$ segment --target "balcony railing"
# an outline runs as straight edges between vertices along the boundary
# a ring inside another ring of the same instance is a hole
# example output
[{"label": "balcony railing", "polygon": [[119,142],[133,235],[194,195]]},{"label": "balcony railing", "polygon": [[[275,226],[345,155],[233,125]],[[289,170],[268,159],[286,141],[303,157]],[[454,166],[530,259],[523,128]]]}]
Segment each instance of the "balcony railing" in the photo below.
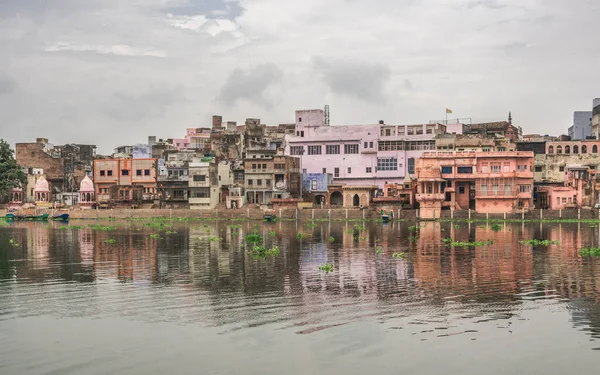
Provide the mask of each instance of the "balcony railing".
[{"label": "balcony railing", "polygon": [[158,177],[158,181],[160,182],[171,181],[183,181],[187,182],[189,180],[189,176],[187,175],[166,175],[168,176],[163,175],[159,175]]},{"label": "balcony railing", "polygon": [[441,201],[445,200],[445,194],[443,193],[433,193],[429,194],[425,193],[419,193],[421,194],[416,194],[416,199],[419,201],[433,201],[438,200],[436,201]]}]

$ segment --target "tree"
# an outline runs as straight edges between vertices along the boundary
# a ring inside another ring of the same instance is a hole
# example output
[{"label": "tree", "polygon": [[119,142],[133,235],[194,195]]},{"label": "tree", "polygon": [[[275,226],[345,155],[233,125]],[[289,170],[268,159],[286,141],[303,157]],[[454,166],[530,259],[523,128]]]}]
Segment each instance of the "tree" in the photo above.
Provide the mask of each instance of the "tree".
[{"label": "tree", "polygon": [[14,150],[11,149],[8,143],[4,139],[0,139],[0,197],[8,195],[12,188],[19,187],[19,185],[26,186],[27,182],[27,178],[20,167],[18,165],[14,157]]}]

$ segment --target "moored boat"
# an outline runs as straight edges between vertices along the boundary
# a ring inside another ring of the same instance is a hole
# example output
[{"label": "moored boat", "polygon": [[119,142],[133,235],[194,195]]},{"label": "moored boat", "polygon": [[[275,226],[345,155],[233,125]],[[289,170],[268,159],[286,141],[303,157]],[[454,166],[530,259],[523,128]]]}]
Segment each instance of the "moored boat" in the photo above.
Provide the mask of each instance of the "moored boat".
[{"label": "moored boat", "polygon": [[48,219],[49,215],[49,214],[46,213],[41,215],[30,215],[24,214],[26,215],[14,214],[10,213],[5,216],[6,220],[10,220],[27,221],[25,220],[34,221],[44,221]]},{"label": "moored boat", "polygon": [[276,215],[274,210],[266,210],[264,213],[263,218],[265,221],[272,222],[276,220]]},{"label": "moored boat", "polygon": [[52,219],[58,221],[68,221],[69,219],[69,214],[65,213],[61,213],[63,214],[57,214],[53,215]]},{"label": "moored boat", "polygon": [[381,216],[383,224],[384,223],[388,223],[389,221],[389,215],[385,214],[382,214]]}]

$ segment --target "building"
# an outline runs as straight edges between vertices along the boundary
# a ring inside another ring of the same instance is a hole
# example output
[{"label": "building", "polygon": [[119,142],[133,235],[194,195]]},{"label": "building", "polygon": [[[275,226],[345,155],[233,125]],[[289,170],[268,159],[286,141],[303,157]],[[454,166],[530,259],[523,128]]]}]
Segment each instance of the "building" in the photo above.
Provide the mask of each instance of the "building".
[{"label": "building", "polygon": [[164,159],[158,159],[158,174],[157,178],[159,195],[164,206],[171,208],[189,208],[188,196],[189,188],[189,163],[199,159],[202,155],[192,151],[178,152],[180,151],[165,151],[163,155]]},{"label": "building", "polygon": [[302,174],[302,189],[304,201],[313,203],[318,206],[325,206],[329,205],[328,195],[328,188],[333,182],[333,174],[315,173],[307,174]]},{"label": "building", "polygon": [[189,206],[193,209],[214,209],[219,202],[220,196],[220,191],[218,181],[218,166],[213,157],[206,157],[189,163],[189,177],[188,181],[189,195]]},{"label": "building", "polygon": [[571,208],[591,207],[595,202],[594,191],[597,171],[586,166],[580,165],[567,165],[564,174],[564,184],[561,186],[554,186],[550,185],[538,187],[538,192],[540,208],[555,210],[559,210]]},{"label": "building", "polygon": [[329,126],[325,123],[323,110],[296,110],[295,134],[286,136],[285,154],[301,158],[302,173],[314,173],[333,174],[335,184],[356,185],[376,185],[381,189],[388,183],[402,183],[406,175],[413,174],[415,162],[426,150],[435,150],[435,135],[446,132],[446,126],[439,124],[407,125],[390,125],[381,120],[379,124],[364,125]]},{"label": "building", "polygon": [[592,136],[592,111],[575,111],[573,117],[573,125],[568,128],[568,134],[571,140],[583,140],[587,139]]},{"label": "building", "polygon": [[252,151],[244,161],[244,184],[247,202],[254,204],[269,204],[273,198],[281,199],[292,198],[299,198],[301,194],[301,187],[300,158],[283,155],[283,149],[279,149],[278,153],[274,155],[270,150],[256,151]]},{"label": "building", "polygon": [[373,202],[379,205],[386,206],[397,206],[404,209],[413,209],[415,204],[416,186],[407,174],[402,184],[388,184],[384,185],[383,194],[384,195],[373,198]]},{"label": "building", "polygon": [[416,198],[420,205],[422,218],[435,218],[439,217],[441,209],[448,207],[456,210],[473,209],[477,212],[488,213],[498,213],[511,212],[517,209],[527,209],[533,207],[533,174],[534,156],[532,152],[468,152],[426,152],[418,162],[416,177],[417,181],[417,194]]},{"label": "building", "polygon": [[516,145],[511,139],[499,134],[495,134],[494,136],[468,135],[454,134],[442,133],[444,134],[438,134],[435,138],[435,148],[439,151],[447,151],[445,150],[456,151],[495,152],[512,151],[516,151]]},{"label": "building", "polygon": [[592,136],[596,139],[600,139],[600,98],[596,98],[598,99],[594,99],[593,103],[592,118]]},{"label": "building", "polygon": [[96,200],[99,202],[108,202],[127,204],[140,204],[145,201],[147,202],[152,201],[158,197],[157,184],[157,160],[153,158],[143,159],[135,159],[128,158],[124,159],[98,159],[94,161],[94,168],[93,181],[96,191]]},{"label": "building", "polygon": [[185,150],[204,150],[209,143],[210,138],[211,130],[210,128],[186,128],[186,134],[184,138],[178,139],[179,138],[173,139],[173,145],[176,149],[180,151]]},{"label": "building", "polygon": [[510,139],[514,142],[520,141],[522,137],[522,132],[521,128],[515,127],[512,123],[512,116],[509,112],[509,117],[508,121],[490,122],[485,123],[467,124],[463,125],[463,134],[478,135],[485,137],[500,135]]}]

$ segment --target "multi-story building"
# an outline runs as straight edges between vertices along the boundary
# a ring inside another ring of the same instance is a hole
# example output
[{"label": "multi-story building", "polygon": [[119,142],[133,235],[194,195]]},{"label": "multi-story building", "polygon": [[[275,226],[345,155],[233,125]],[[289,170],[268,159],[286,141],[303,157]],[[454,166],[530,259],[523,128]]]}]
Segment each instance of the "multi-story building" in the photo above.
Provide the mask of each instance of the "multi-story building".
[{"label": "multi-story building", "polygon": [[296,122],[294,135],[287,135],[285,154],[301,158],[302,173],[318,173],[333,174],[334,182],[349,185],[377,185],[381,190],[386,183],[402,183],[406,175],[414,173],[415,161],[426,151],[435,149],[435,135],[445,132],[446,127],[441,124],[405,125],[390,125],[381,120],[379,124],[368,125],[330,126],[325,123],[323,110],[296,110]]},{"label": "multi-story building", "polygon": [[252,151],[244,161],[244,185],[246,194],[247,202],[255,204],[269,204],[272,198],[284,199],[285,198],[298,198],[301,194],[301,188],[302,180],[300,170],[300,158],[283,155],[283,149],[279,149],[278,153],[274,154],[268,150],[260,151]]},{"label": "multi-story building", "polygon": [[575,111],[573,117],[573,125],[568,128],[568,134],[571,140],[583,140],[587,139],[592,136],[592,111]]},{"label": "multi-story building", "polygon": [[218,167],[213,157],[206,157],[189,163],[189,177],[188,181],[189,191],[189,204],[191,209],[211,209],[215,208],[219,201],[220,191],[218,181]]},{"label": "multi-story building", "polygon": [[443,207],[449,207],[457,210],[466,209],[473,209],[478,212],[497,213],[511,212],[516,209],[533,207],[533,172],[534,156],[532,152],[468,152],[426,152],[418,162],[416,177],[417,181],[417,200],[420,204],[422,218],[438,218]]},{"label": "multi-story building", "polygon": [[196,159],[198,159],[202,156],[193,151],[165,151],[163,155],[164,159],[158,159],[158,188],[161,200],[166,207],[175,208],[185,208],[189,207],[188,185],[189,177],[189,164]]},{"label": "multi-story building", "polygon": [[437,151],[444,151],[448,150],[453,151],[462,151],[491,152],[515,151],[516,145],[511,139],[500,135],[490,136],[472,135],[446,134],[438,134],[435,139],[435,146]]},{"label": "multi-story building", "polygon": [[593,103],[592,118],[592,136],[596,138],[596,139],[600,139],[600,98],[596,98],[598,99],[594,99]]},{"label": "multi-story building", "polygon": [[486,136],[491,136],[500,135],[510,139],[514,142],[520,141],[522,137],[522,129],[519,127],[515,127],[512,123],[512,116],[510,113],[508,121],[490,122],[486,123],[466,124],[463,127],[463,134]]},{"label": "multi-story building", "polygon": [[203,150],[210,140],[211,128],[186,128],[186,134],[184,138],[178,139],[173,139],[173,145],[179,150]]},{"label": "multi-story building", "polygon": [[151,201],[157,198],[157,160],[153,158],[143,159],[129,159],[98,159],[94,161],[94,183],[96,191],[96,197],[97,201],[109,201],[125,203],[140,203],[144,201]]}]

